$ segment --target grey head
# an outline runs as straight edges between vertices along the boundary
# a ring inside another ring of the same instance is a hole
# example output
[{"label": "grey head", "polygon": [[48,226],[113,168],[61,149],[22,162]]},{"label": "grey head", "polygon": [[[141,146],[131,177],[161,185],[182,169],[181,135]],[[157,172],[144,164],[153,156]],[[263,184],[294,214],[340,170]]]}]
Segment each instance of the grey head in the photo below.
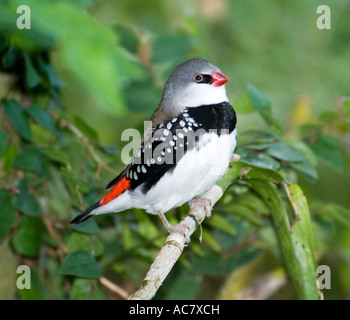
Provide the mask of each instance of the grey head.
[{"label": "grey head", "polygon": [[226,94],[224,83],[228,82],[228,78],[223,75],[218,67],[211,63],[205,60],[196,58],[184,62],[173,71],[165,85],[163,95],[158,109],[162,109],[163,112],[172,116],[178,115],[181,111],[187,107],[199,107],[203,105],[216,104],[228,100]]}]

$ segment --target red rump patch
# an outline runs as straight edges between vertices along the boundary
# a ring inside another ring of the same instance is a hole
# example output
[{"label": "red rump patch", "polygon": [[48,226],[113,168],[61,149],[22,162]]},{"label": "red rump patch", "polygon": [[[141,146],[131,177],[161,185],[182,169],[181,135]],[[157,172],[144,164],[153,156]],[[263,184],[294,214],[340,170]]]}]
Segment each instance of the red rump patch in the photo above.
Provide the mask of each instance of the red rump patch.
[{"label": "red rump patch", "polygon": [[113,188],[100,202],[100,206],[102,206],[108,203],[113,200],[121,194],[131,186],[130,180],[129,180],[124,176]]}]

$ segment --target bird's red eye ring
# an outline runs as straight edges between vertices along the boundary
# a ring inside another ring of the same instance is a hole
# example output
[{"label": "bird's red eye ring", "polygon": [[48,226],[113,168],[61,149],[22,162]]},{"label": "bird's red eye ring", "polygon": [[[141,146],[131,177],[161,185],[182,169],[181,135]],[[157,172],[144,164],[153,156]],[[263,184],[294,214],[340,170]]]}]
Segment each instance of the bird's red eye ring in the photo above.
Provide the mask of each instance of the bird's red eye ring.
[{"label": "bird's red eye ring", "polygon": [[198,73],[193,76],[193,80],[198,83],[203,81],[203,75],[199,73]]}]

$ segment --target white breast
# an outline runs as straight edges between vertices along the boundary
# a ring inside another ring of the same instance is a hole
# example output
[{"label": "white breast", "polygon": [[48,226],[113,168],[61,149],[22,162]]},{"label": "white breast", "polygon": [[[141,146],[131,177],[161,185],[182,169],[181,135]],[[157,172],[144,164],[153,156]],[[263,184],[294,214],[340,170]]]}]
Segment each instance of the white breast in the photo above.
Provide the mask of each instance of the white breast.
[{"label": "white breast", "polygon": [[219,136],[214,133],[208,133],[201,137],[198,150],[194,149],[186,153],[171,173],[167,173],[146,195],[142,194],[141,187],[137,188],[131,196],[132,206],[144,209],[149,213],[156,214],[158,210],[164,213],[175,207],[179,206],[204,193],[222,177],[226,170],[237,142],[236,133],[236,128],[230,135],[226,134]]}]

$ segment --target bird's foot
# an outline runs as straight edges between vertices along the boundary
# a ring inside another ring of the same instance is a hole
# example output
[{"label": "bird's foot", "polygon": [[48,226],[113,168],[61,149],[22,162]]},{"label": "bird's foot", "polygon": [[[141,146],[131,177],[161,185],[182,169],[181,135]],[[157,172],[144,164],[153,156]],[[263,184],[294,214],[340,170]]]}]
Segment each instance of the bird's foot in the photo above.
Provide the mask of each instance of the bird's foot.
[{"label": "bird's foot", "polygon": [[169,233],[179,233],[183,235],[187,244],[190,244],[191,241],[189,236],[188,235],[189,228],[185,225],[180,223],[179,224],[173,225],[169,225],[167,229]]},{"label": "bird's foot", "polygon": [[197,198],[195,199],[191,199],[193,200],[189,201],[190,211],[194,210],[193,209],[193,205],[194,206],[200,205],[203,206],[206,212],[206,217],[209,219],[211,216],[211,200],[206,198]]},{"label": "bird's foot", "polygon": [[190,242],[190,238],[188,234],[189,229],[187,226],[180,223],[176,225],[171,225],[168,221],[166,217],[162,212],[158,211],[158,214],[164,226],[169,233],[179,233],[183,235],[185,239],[185,241],[188,245]]}]

